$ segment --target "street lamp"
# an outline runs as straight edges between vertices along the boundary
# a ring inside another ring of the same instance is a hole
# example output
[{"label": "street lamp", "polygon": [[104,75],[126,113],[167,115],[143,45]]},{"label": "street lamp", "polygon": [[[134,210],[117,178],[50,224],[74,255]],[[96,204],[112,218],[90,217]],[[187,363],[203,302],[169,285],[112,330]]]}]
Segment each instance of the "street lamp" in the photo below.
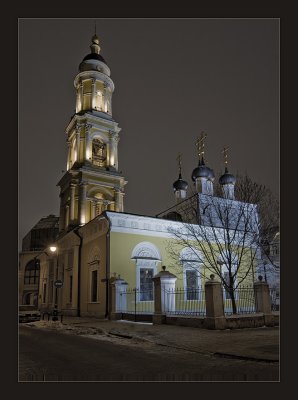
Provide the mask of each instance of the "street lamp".
[{"label": "street lamp", "polygon": [[56,284],[59,282],[58,279],[58,247],[53,245],[54,246],[50,246],[50,250],[52,253],[56,253],[56,271],[55,276],[56,278],[54,283],[55,287],[55,298],[53,314],[52,320],[55,321],[59,320],[58,319],[58,292],[57,290],[59,286]]}]

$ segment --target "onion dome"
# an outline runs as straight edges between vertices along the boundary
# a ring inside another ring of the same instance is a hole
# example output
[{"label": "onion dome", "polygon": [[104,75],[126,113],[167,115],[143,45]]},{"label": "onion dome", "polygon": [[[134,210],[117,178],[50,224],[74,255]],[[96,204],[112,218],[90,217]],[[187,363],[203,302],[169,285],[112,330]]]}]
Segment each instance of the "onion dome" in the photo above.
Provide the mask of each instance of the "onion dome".
[{"label": "onion dome", "polygon": [[236,179],[232,174],[228,173],[228,169],[226,168],[225,167],[225,172],[219,179],[219,180],[220,185],[224,185],[233,184],[233,186],[236,182]]},{"label": "onion dome", "polygon": [[178,180],[176,180],[173,184],[174,191],[184,190],[186,191],[188,187],[188,183],[182,179],[181,173],[180,172]]},{"label": "onion dome", "polygon": [[200,161],[198,167],[193,170],[192,175],[192,180],[194,181],[198,178],[205,178],[213,181],[215,177],[213,170],[205,165],[203,159],[201,163]]}]

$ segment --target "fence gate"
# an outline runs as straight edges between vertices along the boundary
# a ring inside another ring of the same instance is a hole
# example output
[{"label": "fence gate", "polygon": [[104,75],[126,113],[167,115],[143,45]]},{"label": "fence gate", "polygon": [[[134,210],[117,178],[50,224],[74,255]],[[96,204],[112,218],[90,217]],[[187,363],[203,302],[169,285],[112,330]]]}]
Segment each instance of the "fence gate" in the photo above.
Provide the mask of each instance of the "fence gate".
[{"label": "fence gate", "polygon": [[127,320],[141,322],[152,322],[152,316],[154,312],[154,288],[147,289],[143,289],[135,288],[131,289],[129,288],[120,293],[121,301],[120,300],[121,307],[120,311],[122,319]]}]

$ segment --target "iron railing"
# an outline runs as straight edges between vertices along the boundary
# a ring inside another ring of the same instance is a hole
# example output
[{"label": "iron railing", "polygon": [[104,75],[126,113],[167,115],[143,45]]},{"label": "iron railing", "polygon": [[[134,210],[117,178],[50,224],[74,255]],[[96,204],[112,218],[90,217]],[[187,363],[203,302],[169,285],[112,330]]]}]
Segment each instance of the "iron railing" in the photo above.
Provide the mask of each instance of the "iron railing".
[{"label": "iron railing", "polygon": [[[245,314],[256,313],[256,298],[253,286],[240,286],[236,289],[234,289],[234,293],[236,306],[236,314]],[[233,313],[232,301],[227,291],[223,290],[224,302],[224,309],[225,315],[232,315]]]},{"label": "iron railing", "polygon": [[176,288],[165,293],[166,299],[166,314],[171,315],[181,315],[204,316],[206,315],[205,290],[201,287],[199,287],[194,289]]},{"label": "iron railing", "polygon": [[120,294],[121,298],[121,307],[120,312],[130,314],[154,314],[154,291],[153,287],[149,289],[128,288]]},{"label": "iron railing", "polygon": [[269,289],[270,291],[271,303],[271,307],[272,311],[279,311],[280,302],[279,289],[277,288],[271,288]]}]

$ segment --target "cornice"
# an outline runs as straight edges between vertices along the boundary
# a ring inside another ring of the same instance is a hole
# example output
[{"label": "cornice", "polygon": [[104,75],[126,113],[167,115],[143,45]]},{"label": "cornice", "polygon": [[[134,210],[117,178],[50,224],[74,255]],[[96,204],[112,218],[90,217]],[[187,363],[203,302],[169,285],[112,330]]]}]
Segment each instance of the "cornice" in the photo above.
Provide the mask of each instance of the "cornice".
[{"label": "cornice", "polygon": [[87,112],[82,115],[76,114],[74,115],[69,123],[66,128],[66,134],[69,135],[69,132],[73,129],[77,122],[82,125],[89,124],[91,124],[93,128],[97,128],[108,132],[109,130],[114,131],[117,135],[121,130],[121,128],[119,127],[117,122],[113,120],[108,120],[92,114],[91,114]]}]

